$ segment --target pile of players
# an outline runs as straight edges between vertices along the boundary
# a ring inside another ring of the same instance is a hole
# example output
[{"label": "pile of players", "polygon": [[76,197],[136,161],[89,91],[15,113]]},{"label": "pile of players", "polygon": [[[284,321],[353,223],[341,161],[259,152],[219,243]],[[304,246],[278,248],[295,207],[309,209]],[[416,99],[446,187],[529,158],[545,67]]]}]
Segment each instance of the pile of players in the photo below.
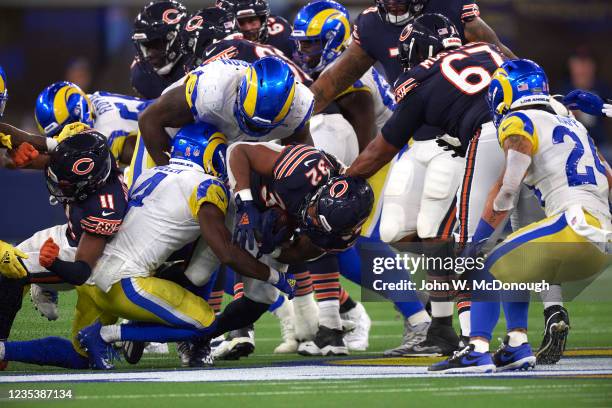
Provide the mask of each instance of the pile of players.
[{"label": "pile of players", "polygon": [[[466,1],[380,0],[359,15],[352,30],[347,8],[331,0],[314,1],[301,8],[291,27],[283,18],[271,16],[266,0],[223,0],[192,15],[177,1],[150,2],[135,19],[133,39],[138,54],[130,70],[133,87],[145,99],[99,91],[88,96],[74,84],[59,81],[42,91],[35,106],[40,135],[32,135],[2,122],[0,131],[9,166],[43,169],[51,197],[64,206],[68,223],[40,231],[14,248],[2,242],[2,261],[0,338],[7,338],[27,284],[36,308],[49,319],[57,319],[57,291],[75,289],[78,297],[70,340],[54,337],[22,342],[0,341],[0,360],[94,369],[112,369],[113,345],[121,344],[127,361],[137,363],[147,342],[176,343],[183,366],[211,366],[215,358],[238,359],[255,351],[254,324],[267,310],[279,317],[283,341],[274,352],[310,355],[343,355],[368,348],[369,316],[340,285],[340,275],[358,283],[370,275],[373,257],[395,256],[389,242],[420,242],[423,253],[429,257],[487,256],[484,270],[465,272],[469,279],[559,283],[590,277],[605,268],[610,231],[609,182],[612,173],[585,130],[564,105],[603,116],[610,108],[598,96],[577,90],[559,102],[550,95],[546,73],[535,63],[515,56],[480,17],[478,5]],[[449,355],[448,359],[429,368],[436,372],[486,372],[522,369],[558,362],[565,347],[570,321],[563,304],[560,284],[542,294],[546,327],[543,342],[535,356],[526,338],[529,292],[430,291],[428,312],[417,293],[381,292],[405,318],[402,344],[383,355],[397,357]],[[503,303],[508,333],[497,353],[489,354],[489,344]],[[436,266],[426,272],[430,282],[448,282],[458,276]],[[459,337],[451,325],[456,302],[461,329]],[[495,245],[509,218],[514,232]],[[396,270],[393,279],[406,279],[409,271]],[[224,292],[234,299],[221,311]],[[3,72],[0,90],[6,96],[6,77]],[[551,257],[529,256],[544,249]]]}]

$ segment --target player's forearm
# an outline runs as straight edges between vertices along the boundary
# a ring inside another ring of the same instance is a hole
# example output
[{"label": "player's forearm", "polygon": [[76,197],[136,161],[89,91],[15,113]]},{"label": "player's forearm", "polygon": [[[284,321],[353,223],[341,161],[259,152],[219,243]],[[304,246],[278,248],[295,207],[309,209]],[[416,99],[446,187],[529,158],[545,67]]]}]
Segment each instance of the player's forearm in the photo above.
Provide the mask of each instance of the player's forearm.
[{"label": "player's forearm", "polygon": [[170,139],[168,134],[166,132],[163,125],[153,112],[149,112],[147,108],[139,117],[139,128],[141,133],[141,137],[145,144],[148,153],[157,165],[166,165],[169,161],[169,155],[168,155],[170,148],[169,143]]},{"label": "player's forearm", "polygon": [[356,81],[376,62],[364,52],[359,45],[353,42],[348,48],[339,58],[337,62],[327,70],[323,72],[310,88],[315,96],[315,101],[314,114],[319,113],[326,108],[335,97],[350,86]]},{"label": "player's forearm", "polygon": [[237,192],[246,189],[250,189],[250,172],[251,166],[249,156],[247,152],[250,145],[237,143],[229,147],[227,154],[228,156],[228,171],[230,187],[234,192]]},{"label": "player's forearm", "polygon": [[495,211],[493,203],[501,188],[502,184],[502,177],[500,177],[496,184],[492,187],[487,198],[487,201],[482,215],[482,219],[495,229],[505,220],[509,212],[510,211]]},{"label": "player's forearm", "polygon": [[[11,136],[12,147],[15,148],[21,144],[25,142],[29,143],[40,152],[48,152],[49,143],[48,142],[52,140],[46,138],[46,137],[29,133],[15,127],[6,123],[0,123],[0,133],[6,134]],[[52,145],[56,145],[58,143],[52,143]]]},{"label": "player's forearm", "polygon": [[386,164],[392,160],[392,159],[399,150],[397,148],[385,141],[383,136],[380,133],[366,148],[357,158],[349,168],[346,173],[347,175],[357,177],[368,178],[372,176]]},{"label": "player's forearm", "polygon": [[279,262],[291,265],[301,263],[318,257],[324,254],[322,250],[314,245],[312,243],[306,236],[302,235],[297,238],[297,240],[289,247],[283,248],[279,256],[276,258]]}]

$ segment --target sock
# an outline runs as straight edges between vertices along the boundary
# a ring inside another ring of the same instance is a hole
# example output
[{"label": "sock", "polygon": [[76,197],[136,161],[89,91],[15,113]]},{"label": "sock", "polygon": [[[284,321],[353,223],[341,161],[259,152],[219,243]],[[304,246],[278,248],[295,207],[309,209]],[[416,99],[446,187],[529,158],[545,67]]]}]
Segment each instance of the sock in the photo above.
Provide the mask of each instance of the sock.
[{"label": "sock", "polygon": [[288,271],[288,272],[293,273],[296,280],[297,289],[296,292],[296,297],[306,296],[313,292],[313,286],[311,277],[310,273],[306,268],[306,264],[300,264],[296,265],[290,265]]},{"label": "sock", "polygon": [[285,297],[283,294],[279,294],[279,295],[276,300],[273,304],[269,306],[268,311],[272,313],[281,306],[285,301]]},{"label": "sock", "polygon": [[341,286],[340,291],[340,313],[342,314],[347,313],[355,307],[356,307],[357,303],[353,300],[345,289]]},{"label": "sock", "polygon": [[326,300],[328,301],[318,302],[319,312],[319,325],[327,327],[331,329],[335,329],[342,330],[342,323],[340,318],[339,309],[339,304],[337,300]]},{"label": "sock", "polygon": [[563,306],[562,289],[560,285],[555,284],[551,284],[548,290],[540,292],[540,296],[542,301],[544,305],[544,309],[548,308],[548,307],[556,305]]},{"label": "sock", "polygon": [[232,330],[244,327],[257,321],[268,309],[270,305],[265,303],[256,302],[244,296],[227,305],[222,313],[217,317],[217,328],[211,335],[213,338]]},{"label": "sock", "polygon": [[445,317],[452,316],[453,314],[454,305],[453,302],[445,302],[435,301],[431,300],[431,309],[432,317],[436,318],[441,317]]},{"label": "sock", "polygon": [[433,317],[432,320],[432,326],[451,326],[452,328],[452,316],[447,316],[445,317]]},{"label": "sock", "polygon": [[424,310],[421,311],[416,313],[408,317],[408,321],[411,326],[415,326],[422,323],[429,322],[432,320],[428,313]]},{"label": "sock", "polygon": [[233,292],[233,299],[236,300],[242,298],[242,297],[244,294],[244,285],[242,281],[241,281],[234,283]]},{"label": "sock", "polygon": [[49,337],[28,341],[12,341],[3,343],[5,348],[3,360],[8,361],[15,361],[33,364],[54,366],[73,369],[85,369],[89,368],[89,362],[87,358],[76,352],[72,344],[69,340],[58,337]]},{"label": "sock", "polygon": [[120,325],[116,324],[111,325],[102,326],[100,330],[100,335],[105,342],[110,343],[116,342],[121,340],[121,330]]},{"label": "sock", "polygon": [[512,347],[517,347],[523,344],[528,342],[528,338],[526,333],[521,331],[511,331],[507,333],[509,338],[508,343],[508,345]]},{"label": "sock", "polygon": [[22,280],[5,278],[0,276],[0,339],[4,339],[8,338],[15,318],[22,305],[23,293],[23,289],[24,285]]},{"label": "sock", "polygon": [[482,337],[487,339],[490,341],[492,337],[492,333],[496,325],[500,315],[500,306],[499,302],[472,302],[471,313],[471,328],[470,337]]},{"label": "sock", "polygon": [[465,309],[458,311],[458,317],[460,325],[461,332],[461,336],[469,337],[471,332],[471,326],[470,322],[471,318],[471,314],[470,309],[465,310]]},{"label": "sock", "polygon": [[121,340],[126,341],[135,341],[156,342],[163,343],[192,340],[203,337],[217,330],[216,320],[211,326],[202,329],[188,328],[179,328],[162,325],[145,323],[128,323],[120,325],[121,335]]},{"label": "sock", "polygon": [[237,275],[232,269],[226,266],[225,269],[225,283],[224,287],[225,293],[231,296],[235,295],[234,294],[234,285]]},{"label": "sock", "polygon": [[226,275],[225,271],[223,267],[221,267],[217,274],[217,278],[211,292],[208,302],[211,307],[215,313],[220,313],[223,301],[224,289],[226,281]]},{"label": "sock", "polygon": [[470,344],[474,344],[474,351],[478,352],[479,353],[485,353],[489,352],[489,342],[479,339],[473,339],[475,340],[470,340]]}]

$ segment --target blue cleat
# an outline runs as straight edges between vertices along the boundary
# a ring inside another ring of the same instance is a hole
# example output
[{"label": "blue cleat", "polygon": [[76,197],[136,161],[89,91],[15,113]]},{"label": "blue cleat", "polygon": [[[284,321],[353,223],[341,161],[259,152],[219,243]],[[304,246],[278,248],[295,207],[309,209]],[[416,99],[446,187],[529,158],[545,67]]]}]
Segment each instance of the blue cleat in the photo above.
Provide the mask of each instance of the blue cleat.
[{"label": "blue cleat", "polygon": [[456,373],[494,373],[496,368],[491,357],[490,353],[482,353],[474,351],[474,345],[470,344],[468,346],[459,351],[454,352],[453,356],[443,361],[437,363],[429,367],[427,371],[434,373],[447,373],[451,374]]},{"label": "blue cleat", "polygon": [[115,354],[110,344],[106,343],[101,337],[100,332],[102,325],[98,320],[96,322],[80,330],[77,335],[77,339],[82,347],[87,351],[91,368],[99,370],[107,370],[114,369],[114,365],[112,364]]},{"label": "blue cleat", "polygon": [[510,371],[519,370],[523,371],[533,369],[536,364],[536,358],[528,342],[516,347],[509,346],[508,341],[509,339],[507,335],[501,346],[495,353],[493,357],[493,360],[498,371]]}]

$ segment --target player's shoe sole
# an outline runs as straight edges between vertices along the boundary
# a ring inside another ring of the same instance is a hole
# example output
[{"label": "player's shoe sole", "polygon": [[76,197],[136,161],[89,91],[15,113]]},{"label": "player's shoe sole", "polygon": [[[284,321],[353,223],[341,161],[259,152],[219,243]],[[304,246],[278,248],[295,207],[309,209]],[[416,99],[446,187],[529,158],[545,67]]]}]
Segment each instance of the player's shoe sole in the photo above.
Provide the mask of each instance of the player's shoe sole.
[{"label": "player's shoe sole", "polygon": [[496,371],[500,372],[507,371],[526,371],[535,368],[536,362],[536,356],[529,356],[516,361],[504,366],[496,367]]},{"label": "player's shoe sole", "polygon": [[228,352],[221,357],[221,359],[226,360],[238,360],[243,357],[247,357],[255,351],[255,345],[251,343],[249,338],[248,341],[240,341],[244,338],[236,338],[231,341]]},{"label": "player's shoe sole", "polygon": [[537,364],[555,364],[560,360],[565,349],[567,339],[569,332],[569,325],[565,321],[561,321],[551,324],[549,328],[548,327],[547,339],[541,347],[536,353]]}]

